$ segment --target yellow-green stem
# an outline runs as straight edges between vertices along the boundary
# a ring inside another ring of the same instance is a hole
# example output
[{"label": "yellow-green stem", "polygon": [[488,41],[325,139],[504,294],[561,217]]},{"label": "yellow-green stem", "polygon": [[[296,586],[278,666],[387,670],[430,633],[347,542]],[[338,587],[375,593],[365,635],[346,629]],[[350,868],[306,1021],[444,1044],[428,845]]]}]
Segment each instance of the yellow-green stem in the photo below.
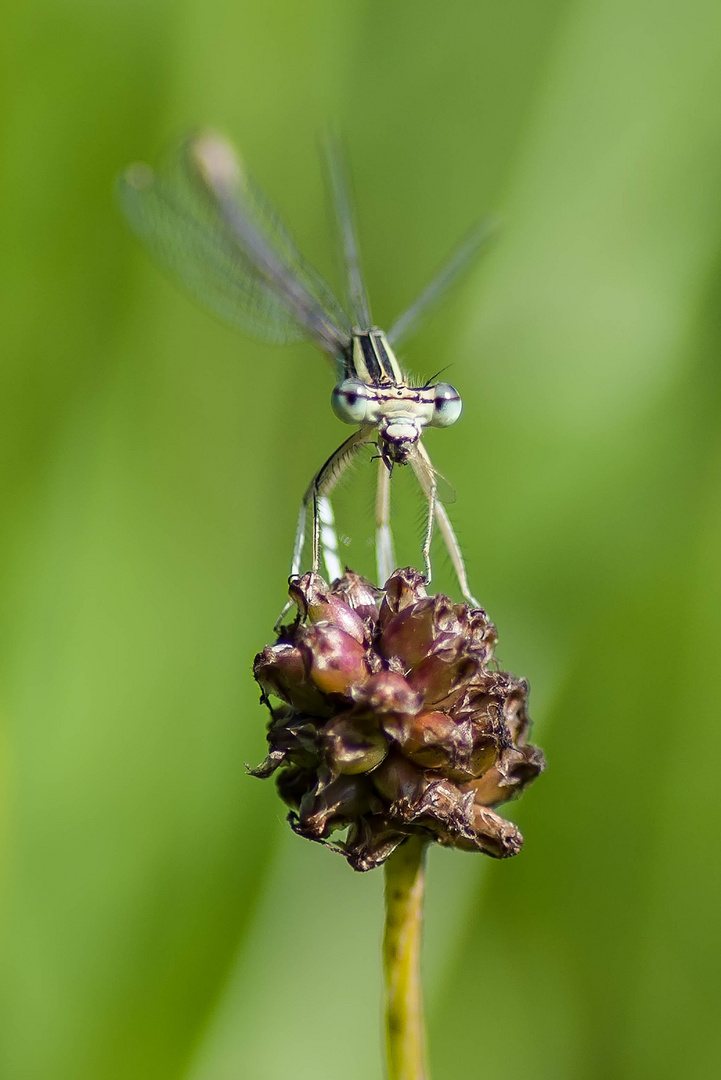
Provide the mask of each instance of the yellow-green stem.
[{"label": "yellow-green stem", "polygon": [[385,986],[385,1015],[389,1080],[428,1080],[420,966],[426,841],[417,836],[410,836],[391,856],[386,863],[386,918],[383,947]]}]

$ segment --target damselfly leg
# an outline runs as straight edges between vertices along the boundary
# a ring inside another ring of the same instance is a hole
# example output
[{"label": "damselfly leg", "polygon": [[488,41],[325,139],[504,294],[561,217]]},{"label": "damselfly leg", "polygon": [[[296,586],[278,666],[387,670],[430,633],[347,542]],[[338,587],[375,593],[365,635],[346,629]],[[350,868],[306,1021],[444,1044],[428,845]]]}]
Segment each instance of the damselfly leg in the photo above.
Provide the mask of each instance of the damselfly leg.
[{"label": "damselfly leg", "polygon": [[[308,509],[311,513],[311,547],[312,553],[311,568],[313,573],[319,573],[321,549],[323,552],[329,579],[333,580],[341,574],[337,550],[337,538],[333,513],[329,497],[333,489],[360,449],[373,441],[373,429],[362,427],[341,444],[314,476],[304,494],[298,518],[291,570],[291,577],[301,574],[303,549],[306,537]],[[291,604],[287,604],[276,622],[276,628],[290,609]]]},{"label": "damselfly leg", "polygon": [[437,497],[437,474],[423,445],[420,441],[409,461],[420,486],[428,502],[429,508],[428,519],[423,548],[423,553],[428,583],[431,578],[430,549],[434,518],[438,526],[440,535],[447,550],[463,597],[474,607],[481,607],[470,590],[464,561],[458,541],[445,508]]},{"label": "damselfly leg", "polygon": [[382,587],[396,567],[394,546],[390,523],[390,471],[380,458],[378,464],[378,477],[376,503],[376,559],[378,584]]},{"label": "damselfly leg", "polygon": [[317,503],[320,528],[320,546],[325,567],[328,581],[332,582],[341,576],[343,571],[340,559],[338,539],[334,514],[329,496],[320,496]]}]

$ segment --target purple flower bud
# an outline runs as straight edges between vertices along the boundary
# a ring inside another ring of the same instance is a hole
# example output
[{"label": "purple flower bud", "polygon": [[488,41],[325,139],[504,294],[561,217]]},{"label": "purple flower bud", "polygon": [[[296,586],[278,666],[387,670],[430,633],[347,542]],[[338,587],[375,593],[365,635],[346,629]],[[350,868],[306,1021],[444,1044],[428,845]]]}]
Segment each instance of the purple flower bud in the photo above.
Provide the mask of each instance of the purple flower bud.
[{"label": "purple flower bud", "polygon": [[378,617],[378,606],[383,595],[382,590],[378,589],[365,579],[351,571],[347,570],[341,578],[334,582],[331,590],[333,594],[338,596],[364,620],[376,621]]},{"label": "purple flower bud", "polygon": [[373,675],[353,693],[355,703],[380,716],[393,713],[416,714],[422,706],[422,697],[413,690],[406,679],[401,675],[390,671],[384,670]]},{"label": "purple flower bud", "polygon": [[294,714],[290,719],[276,720],[269,729],[268,740],[273,752],[282,752],[287,761],[305,768],[314,768],[319,764],[321,757],[320,740],[318,726],[319,720]]},{"label": "purple flower bud", "polygon": [[402,754],[416,765],[426,768],[439,768],[448,764],[454,755],[459,732],[456,723],[447,713],[436,711],[414,715],[389,716],[384,722],[384,729],[398,744]]},{"label": "purple flower bud", "polygon": [[396,803],[404,801],[414,805],[420,800],[427,785],[427,781],[424,771],[418,769],[406,758],[399,753],[390,753],[379,767],[371,775],[371,779],[376,790],[390,803]]},{"label": "purple flower bud", "polygon": [[412,568],[397,569],[385,584],[383,599],[380,606],[379,621],[381,628],[385,627],[390,617],[427,596],[425,585],[425,578],[417,571]]},{"label": "purple flower bud", "polygon": [[468,613],[468,620],[466,634],[469,649],[481,656],[486,662],[492,658],[497,638],[497,631],[495,626],[489,619],[485,611],[481,609],[474,609]]},{"label": "purple flower bud", "polygon": [[297,606],[302,620],[307,621],[312,624],[327,623],[344,631],[361,644],[365,641],[366,632],[363,620],[356,611],[345,602],[341,596],[335,594],[318,574],[309,573],[299,578],[292,580],[289,586],[289,593]]},{"label": "purple flower bud", "polygon": [[525,746],[520,748],[509,747],[504,751],[497,763],[480,777],[464,786],[473,792],[476,803],[488,807],[499,805],[520,795],[523,789],[545,769],[545,758],[537,747]]},{"label": "purple flower bud", "polygon": [[514,742],[521,744],[525,741],[525,737],[530,725],[530,720],[527,713],[526,705],[529,688],[526,680],[517,680],[509,679],[505,701],[503,718],[510,732]]},{"label": "purple flower bud", "polygon": [[408,822],[417,821],[441,837],[473,837],[473,827],[474,807],[472,794],[463,792],[449,779],[431,779],[427,777],[427,781],[420,798],[413,801],[404,799],[394,807],[396,814]]},{"label": "purple flower bud", "polygon": [[463,692],[465,685],[478,671],[479,663],[473,658],[452,650],[430,654],[414,670],[409,673],[408,680],[413,689],[422,694],[426,706],[443,704],[447,710],[453,706],[453,699],[458,698]]},{"label": "purple flower bud", "polygon": [[309,680],[309,662],[300,649],[288,643],[282,643],[274,646],[268,646],[255,658],[253,673],[265,696],[275,696],[286,702],[298,711],[329,715],[331,708],[317,688]]},{"label": "purple flower bud", "polygon": [[361,817],[352,825],[344,845],[348,861],[352,868],[358,871],[366,871],[380,866],[407,837],[409,832],[402,831],[387,818],[380,814],[368,817]]},{"label": "purple flower bud", "polygon": [[342,776],[326,784],[319,783],[302,797],[299,808],[299,830],[302,834],[314,839],[327,837],[333,829],[346,825],[369,810],[371,806],[369,789],[364,777]]},{"label": "purple flower bud", "polygon": [[302,636],[300,647],[309,670],[309,678],[315,688],[325,695],[339,694],[350,697],[354,687],[365,681],[368,675],[368,670],[364,660],[365,652],[363,645],[343,630],[329,624],[321,624],[307,627]]},{"label": "purple flower bud", "polygon": [[515,824],[506,820],[491,810],[484,807],[474,806],[474,822],[475,842],[479,849],[496,858],[507,858],[519,853],[523,845],[523,836]]},{"label": "purple flower bud", "polygon": [[276,782],[278,793],[285,803],[293,809],[297,810],[304,795],[312,789],[316,782],[316,774],[303,769],[297,766],[292,766],[281,771],[278,775]]},{"label": "purple flower bud", "polygon": [[493,766],[498,759],[501,752],[500,741],[496,735],[485,731],[479,732],[471,723],[472,743],[472,748],[468,765],[468,773],[472,776],[477,777],[482,775]]},{"label": "purple flower bud", "polygon": [[412,606],[408,606],[387,620],[378,642],[378,649],[387,660],[396,657],[400,659],[405,670],[411,669],[427,656],[433,647],[435,639],[433,601],[429,599]]},{"label": "purple flower bud", "polygon": [[373,716],[360,715],[353,711],[336,716],[323,730],[323,740],[326,763],[333,774],[356,774],[369,772],[382,762],[388,751],[389,742]]}]

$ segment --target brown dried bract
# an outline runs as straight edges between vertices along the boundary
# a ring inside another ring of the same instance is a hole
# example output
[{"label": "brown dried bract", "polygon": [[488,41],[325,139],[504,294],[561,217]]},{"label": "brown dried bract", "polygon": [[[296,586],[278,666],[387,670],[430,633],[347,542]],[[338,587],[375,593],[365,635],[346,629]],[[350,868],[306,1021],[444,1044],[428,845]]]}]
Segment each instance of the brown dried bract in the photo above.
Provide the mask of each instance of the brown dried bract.
[{"label": "brown dried bract", "polygon": [[254,674],[271,715],[268,758],[251,774],[263,778],[278,772],[278,793],[291,808],[290,821],[296,833],[327,844],[333,833],[347,829],[345,838],[328,845],[343,853],[354,870],[367,870],[380,865],[411,832],[439,843],[502,858],[518,854],[524,842],[518,828],[491,809],[516,796],[546,767],[542,752],[528,743],[527,683],[497,669],[493,654],[498,634],[484,611],[453,602],[443,594],[428,597],[421,574],[410,568],[395,571],[381,591],[350,571],[329,587],[319,575],[310,573],[292,580],[289,592],[298,609],[298,618],[255,658]]}]

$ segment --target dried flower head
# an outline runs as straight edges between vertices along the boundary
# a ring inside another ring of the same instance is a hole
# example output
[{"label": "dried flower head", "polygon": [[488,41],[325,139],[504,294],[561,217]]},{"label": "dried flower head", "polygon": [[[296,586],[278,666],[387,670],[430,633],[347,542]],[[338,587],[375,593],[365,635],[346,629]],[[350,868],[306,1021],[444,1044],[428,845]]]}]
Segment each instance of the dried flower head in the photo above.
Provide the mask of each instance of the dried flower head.
[{"label": "dried flower head", "polygon": [[524,841],[517,827],[494,811],[496,806],[516,796],[545,768],[542,751],[526,742],[530,724],[526,708],[529,684],[497,669],[493,654],[498,634],[484,611],[453,602],[444,595],[428,596],[421,575],[411,568],[395,571],[382,591],[350,571],[329,587],[319,575],[311,573],[291,580],[290,595],[299,610],[295,623],[281,629],[276,645],[268,646],[255,658],[254,673],[271,714],[268,757],[252,774],[264,778],[278,771],[278,792],[291,809],[289,820],[296,833],[327,844],[333,833],[348,830],[343,840],[328,845],[343,854],[356,871],[380,866],[410,833],[421,833],[429,840],[502,858],[518,854]]}]

